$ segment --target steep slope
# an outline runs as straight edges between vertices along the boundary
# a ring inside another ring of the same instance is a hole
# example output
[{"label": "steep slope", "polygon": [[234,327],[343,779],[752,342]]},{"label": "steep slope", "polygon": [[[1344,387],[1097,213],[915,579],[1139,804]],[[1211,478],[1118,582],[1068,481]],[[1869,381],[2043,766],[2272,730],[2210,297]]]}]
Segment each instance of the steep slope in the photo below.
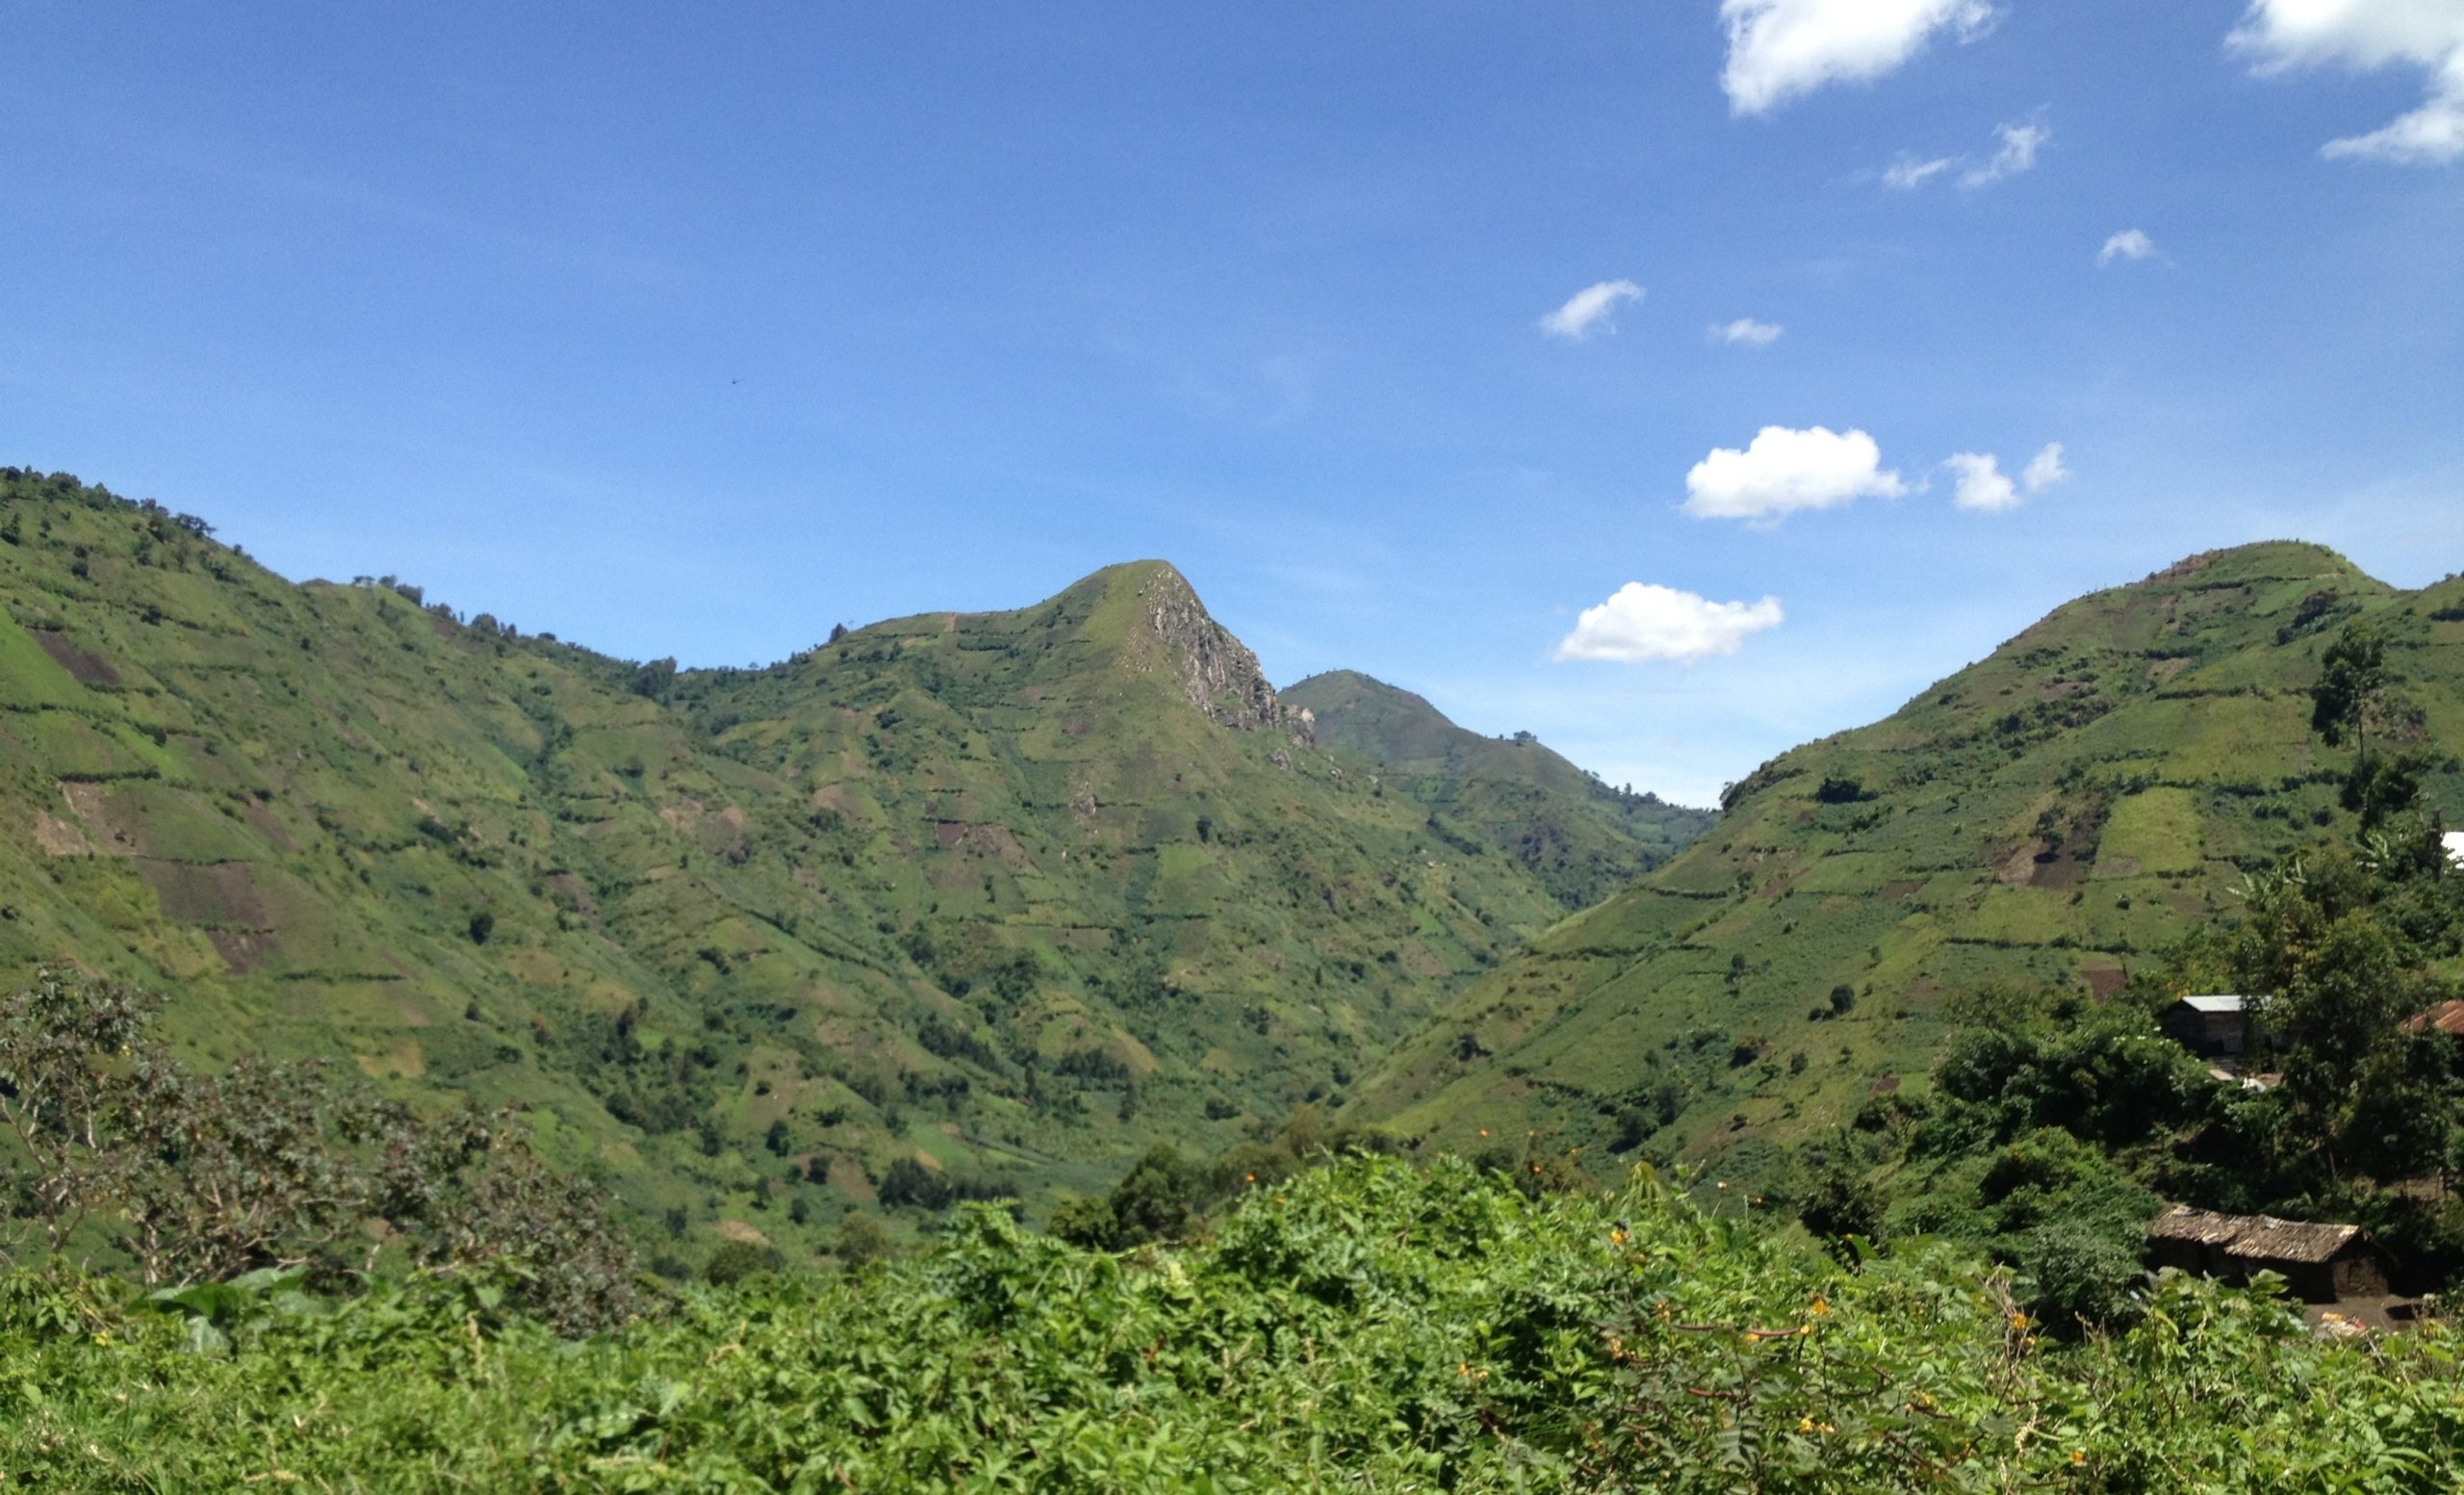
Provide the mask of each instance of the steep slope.
[{"label": "steep slope", "polygon": [[60,477],[0,471],[0,976],[58,958],[176,993],[168,1020],[197,1052],[330,1057],[429,1105],[458,1095],[528,1105],[555,1154],[602,1170],[637,1213],[706,1243],[712,1228],[801,1241],[853,1202],[939,1199],[1002,1181],[1041,1189],[1097,1183],[1152,1136],[1218,1148],[1307,1100],[1328,1101],[1456,986],[1563,912],[1517,859],[1432,835],[1420,803],[1379,791],[1360,759],[1321,750],[1176,572],[1157,562],[1111,569],[1033,608],[877,624],[766,671],[692,672],[629,664],[433,605],[390,580],[293,585],[213,541],[203,524]]},{"label": "steep slope", "polygon": [[2307,730],[2318,652],[2348,617],[2373,616],[2389,632],[2389,665],[2424,713],[2416,735],[2441,756],[2425,790],[2451,817],[2464,811],[2464,777],[2452,753],[2464,724],[2464,580],[2399,593],[2313,545],[2267,544],[2195,556],[2152,578],[2071,603],[1881,722],[1791,750],[1739,783],[1710,835],[1625,893],[1566,922],[1467,992],[1435,1025],[1399,1049],[1364,1088],[1364,1106],[1428,1139],[1465,1145],[1488,1130],[1545,1128],[1578,1144],[1730,1154],[1720,1166],[1749,1177],[1776,1164],[1794,1135],[1848,1120],[1867,1097],[1923,1075],[1938,1044],[1946,994],[1992,980],[2109,993],[2154,952],[2224,905],[2242,873],[2353,827],[2337,795],[2350,754],[2323,749]]},{"label": "steep slope", "polygon": [[1309,711],[1317,742],[1361,755],[1378,766],[1386,786],[1428,807],[1431,830],[1477,840],[1518,858],[1570,908],[1583,908],[1620,889],[1697,838],[1717,818],[1711,812],[1689,809],[1608,786],[1525,734],[1495,739],[1460,728],[1420,696],[1356,672],[1336,670],[1302,680],[1280,693],[1287,709]]}]

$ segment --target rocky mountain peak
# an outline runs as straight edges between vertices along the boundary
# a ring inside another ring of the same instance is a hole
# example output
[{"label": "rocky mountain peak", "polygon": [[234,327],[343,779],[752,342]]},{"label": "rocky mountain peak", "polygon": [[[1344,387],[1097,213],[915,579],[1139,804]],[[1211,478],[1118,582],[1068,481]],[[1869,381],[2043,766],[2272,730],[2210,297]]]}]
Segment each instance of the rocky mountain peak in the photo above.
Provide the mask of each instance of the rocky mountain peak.
[{"label": "rocky mountain peak", "polygon": [[1136,667],[1167,673],[1193,706],[1222,725],[1245,731],[1267,731],[1306,726],[1285,709],[1251,651],[1210,615],[1189,581],[1170,564],[1158,562],[1144,568],[1134,594],[1137,612],[1131,654]]}]

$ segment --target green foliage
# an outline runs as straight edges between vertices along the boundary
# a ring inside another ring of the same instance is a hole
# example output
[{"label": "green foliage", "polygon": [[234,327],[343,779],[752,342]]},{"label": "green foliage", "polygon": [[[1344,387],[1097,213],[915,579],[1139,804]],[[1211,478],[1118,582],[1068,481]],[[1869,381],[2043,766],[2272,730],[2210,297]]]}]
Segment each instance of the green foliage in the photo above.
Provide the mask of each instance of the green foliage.
[{"label": "green foliage", "polygon": [[[1373,1159],[1309,1173],[1246,1200],[1207,1242],[1121,1258],[1023,1232],[1001,1211],[970,1211],[928,1256],[839,1283],[769,1276],[684,1292],[674,1312],[586,1342],[562,1342],[456,1284],[416,1278],[338,1302],[260,1281],[171,1313],[124,1306],[87,1280],[0,1276],[0,1466],[44,1489],[244,1488],[270,1479],[309,1488],[1236,1492],[1296,1489],[1932,1491],[1940,1489],[2439,1491],[2464,1477],[2464,1408],[2454,1331],[2443,1325],[2359,1346],[2315,1340],[2267,1298],[2171,1276],[2148,1288],[2143,1321],[2125,1334],[2066,1347],[2040,1336],[2003,1272],[1937,1246],[1846,1270],[1651,1183],[1535,1201],[1452,1160],[1424,1170]],[[220,1340],[198,1354],[189,1326],[201,1319]]]},{"label": "green foliage", "polygon": [[13,1261],[55,1263],[93,1256],[131,1263],[147,1284],[205,1284],[277,1270],[325,1286],[349,1280],[387,1257],[445,1272],[505,1276],[527,1310],[570,1329],[622,1320],[634,1306],[631,1255],[594,1188],[546,1168],[511,1118],[490,1119],[466,1108],[430,1121],[328,1080],[318,1067],[243,1063],[218,1074],[200,1074],[168,1058],[146,1027],[157,1004],[128,990],[41,972],[33,986],[0,1000],[1,1244]]}]

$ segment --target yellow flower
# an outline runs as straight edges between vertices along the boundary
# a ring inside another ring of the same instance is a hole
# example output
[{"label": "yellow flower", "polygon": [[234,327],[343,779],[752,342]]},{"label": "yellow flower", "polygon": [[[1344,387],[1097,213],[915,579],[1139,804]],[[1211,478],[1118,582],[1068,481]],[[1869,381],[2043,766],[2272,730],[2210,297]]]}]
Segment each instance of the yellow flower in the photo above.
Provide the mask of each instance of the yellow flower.
[{"label": "yellow flower", "polygon": [[2009,1316],[2009,1324],[2012,1328],[2025,1330],[2030,1325],[2030,1320],[2024,1312],[2015,1312]]},{"label": "yellow flower", "polygon": [[1818,1295],[1811,1302],[1810,1311],[1815,1317],[1827,1316],[1831,1310],[1826,1299]]},{"label": "yellow flower", "polygon": [[2073,1450],[2069,1456],[2069,1460],[2073,1465],[2084,1464],[2088,1458],[2084,1450]]},{"label": "yellow flower", "polygon": [[1814,1431],[1815,1425],[1810,1417],[1802,1418],[1797,1430],[1803,1433],[1810,1433]]},{"label": "yellow flower", "polygon": [[1614,1228],[1610,1233],[1611,1244],[1624,1245],[1630,1239],[1629,1232],[1622,1228]]}]

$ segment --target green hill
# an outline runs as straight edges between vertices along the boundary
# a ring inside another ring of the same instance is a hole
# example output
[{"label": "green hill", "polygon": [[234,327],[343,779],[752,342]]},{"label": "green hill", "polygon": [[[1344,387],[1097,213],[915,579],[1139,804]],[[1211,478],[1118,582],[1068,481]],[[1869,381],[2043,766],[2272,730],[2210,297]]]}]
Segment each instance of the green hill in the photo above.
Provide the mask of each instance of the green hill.
[{"label": "green hill", "polygon": [[1357,753],[1377,764],[1387,785],[1429,806],[1432,828],[1476,840],[1518,858],[1571,908],[1584,908],[1617,891],[1700,836],[1717,817],[1608,786],[1523,733],[1498,739],[1460,729],[1422,697],[1353,671],[1332,671],[1305,679],[1280,692],[1287,709],[1310,712],[1318,742]]},{"label": "green hill", "polygon": [[2464,809],[2464,775],[2451,752],[2464,725],[2464,578],[2410,593],[2387,587],[2323,548],[2280,542],[2201,554],[2139,582],[2074,601],[1881,722],[1792,749],[1737,784],[1707,837],[1622,894],[1567,921],[1465,992],[1441,1018],[1396,1051],[1366,1086],[1365,1109],[1432,1142],[1468,1147],[1484,1133],[1540,1129],[1593,1147],[1725,1155],[1721,1166],[1750,1179],[1776,1171],[1796,1137],[1848,1121],[1869,1096],[1922,1078],[1939,1045],[1945,995],[1990,981],[2112,993],[2159,950],[2223,907],[2240,876],[2354,827],[2338,797],[2352,754],[2323,747],[2308,730],[2319,652],[2348,619],[2370,616],[2388,632],[2388,669],[2410,696],[2398,735],[2436,748],[2424,791],[2451,816]]},{"label": "green hill", "polygon": [[57,477],[0,472],[0,972],[61,959],[172,993],[170,1031],[204,1056],[326,1056],[427,1105],[460,1095],[528,1107],[551,1155],[605,1176],[639,1219],[664,1218],[687,1247],[719,1234],[805,1242],[849,1205],[934,1203],[1000,1187],[1094,1187],[1153,1137],[1219,1150],[1312,1101],[1331,1103],[1453,989],[1564,914],[1558,893],[1520,860],[1437,829],[1420,799],[1381,789],[1365,760],[1321,748],[1173,569],[1156,562],[1112,568],[1016,612],[926,615],[868,627],[767,670],[692,671],[631,664],[442,606],[390,579],[294,585],[211,539],[206,525]]}]

